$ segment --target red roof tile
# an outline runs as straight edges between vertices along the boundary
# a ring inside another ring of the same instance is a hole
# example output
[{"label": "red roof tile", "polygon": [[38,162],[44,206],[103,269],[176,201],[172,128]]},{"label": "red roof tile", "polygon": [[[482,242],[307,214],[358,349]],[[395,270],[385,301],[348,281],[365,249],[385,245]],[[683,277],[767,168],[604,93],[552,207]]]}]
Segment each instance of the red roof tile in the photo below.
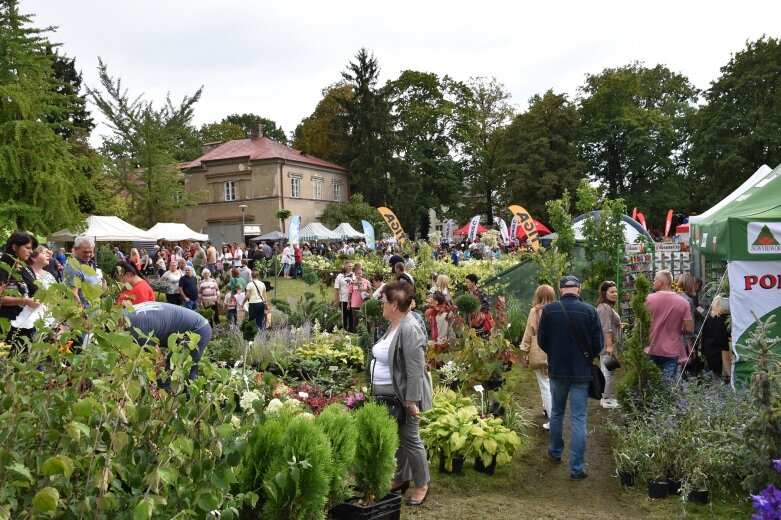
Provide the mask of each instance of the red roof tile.
[{"label": "red roof tile", "polygon": [[343,171],[347,170],[343,167],[308,155],[266,137],[260,137],[256,139],[231,140],[219,145],[193,161],[182,164],[183,168],[199,167],[203,162],[247,157],[251,160],[282,159]]}]

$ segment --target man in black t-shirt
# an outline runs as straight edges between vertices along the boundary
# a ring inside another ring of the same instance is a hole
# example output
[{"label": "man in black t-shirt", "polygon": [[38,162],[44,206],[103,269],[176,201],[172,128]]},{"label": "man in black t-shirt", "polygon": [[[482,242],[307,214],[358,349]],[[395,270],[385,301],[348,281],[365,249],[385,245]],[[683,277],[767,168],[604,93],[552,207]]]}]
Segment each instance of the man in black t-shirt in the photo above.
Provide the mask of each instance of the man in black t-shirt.
[{"label": "man in black t-shirt", "polygon": [[184,307],[191,310],[195,310],[199,307],[197,303],[198,297],[198,284],[197,279],[194,273],[194,269],[190,266],[186,266],[184,270],[184,275],[179,278],[179,292],[181,296]]}]

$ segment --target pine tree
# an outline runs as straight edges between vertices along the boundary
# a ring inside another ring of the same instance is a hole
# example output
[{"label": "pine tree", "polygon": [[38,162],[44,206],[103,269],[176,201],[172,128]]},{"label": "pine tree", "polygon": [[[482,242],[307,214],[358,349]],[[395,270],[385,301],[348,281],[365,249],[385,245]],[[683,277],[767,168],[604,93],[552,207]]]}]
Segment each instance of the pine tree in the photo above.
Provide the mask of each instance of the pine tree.
[{"label": "pine tree", "polygon": [[46,52],[52,45],[43,35],[52,28],[38,29],[31,26],[30,16],[20,14],[16,0],[1,0],[0,5],[0,227],[24,229],[37,233],[47,233],[63,227],[77,227],[83,221],[77,201],[87,184],[80,170],[75,166],[71,147],[56,131],[57,125],[51,121],[62,117],[72,102],[72,97],[59,91],[61,84],[54,76],[52,55]]}]

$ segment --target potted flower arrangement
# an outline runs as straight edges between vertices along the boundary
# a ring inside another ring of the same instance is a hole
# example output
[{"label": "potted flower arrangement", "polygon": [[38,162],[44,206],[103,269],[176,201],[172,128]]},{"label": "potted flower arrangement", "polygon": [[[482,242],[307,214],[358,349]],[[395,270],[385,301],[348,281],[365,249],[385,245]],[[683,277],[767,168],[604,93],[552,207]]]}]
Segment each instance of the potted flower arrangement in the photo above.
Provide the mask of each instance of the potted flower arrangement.
[{"label": "potted flower arrangement", "polygon": [[451,359],[439,368],[439,383],[455,391],[461,386],[468,376],[466,366]]},{"label": "potted flower arrangement", "polygon": [[421,415],[421,422],[420,435],[428,450],[430,455],[439,457],[440,463],[440,471],[444,473],[458,473],[461,469],[466,456],[471,448],[468,442],[470,430],[473,426],[478,415],[476,408],[469,399],[458,395],[445,387],[441,386],[434,391],[432,408]]}]

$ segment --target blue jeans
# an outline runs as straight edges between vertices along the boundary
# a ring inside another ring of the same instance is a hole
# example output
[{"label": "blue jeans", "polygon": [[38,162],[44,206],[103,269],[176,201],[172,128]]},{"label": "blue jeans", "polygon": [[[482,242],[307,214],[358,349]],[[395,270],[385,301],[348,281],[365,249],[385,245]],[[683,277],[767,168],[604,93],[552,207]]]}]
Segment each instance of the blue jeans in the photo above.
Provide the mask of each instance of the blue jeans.
[{"label": "blue jeans", "polygon": [[188,301],[184,302],[183,301],[182,306],[186,308],[194,311],[198,309],[198,305],[197,301],[191,300]]},{"label": "blue jeans", "polygon": [[679,364],[677,357],[671,357],[651,355],[650,358],[661,370],[663,379],[667,382],[674,382],[677,377]]},{"label": "blue jeans", "polygon": [[570,451],[569,461],[571,474],[576,475],[582,473],[586,446],[587,428],[587,404],[589,383],[574,382],[563,380],[550,378],[550,385],[552,400],[552,410],[550,418],[550,432],[549,455],[554,458],[561,458],[564,447],[563,434],[563,426],[568,396],[570,403],[571,428]]}]

